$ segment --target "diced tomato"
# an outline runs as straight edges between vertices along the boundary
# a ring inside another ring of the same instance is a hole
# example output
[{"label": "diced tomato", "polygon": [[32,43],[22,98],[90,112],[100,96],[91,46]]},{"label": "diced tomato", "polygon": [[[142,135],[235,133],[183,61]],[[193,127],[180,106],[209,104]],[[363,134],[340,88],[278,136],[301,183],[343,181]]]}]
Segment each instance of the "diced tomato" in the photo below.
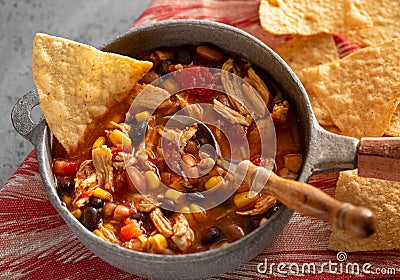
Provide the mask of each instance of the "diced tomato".
[{"label": "diced tomato", "polygon": [[258,156],[254,156],[251,160],[251,161],[254,165],[259,166],[261,165],[261,155],[256,155]]},{"label": "diced tomato", "polygon": [[61,176],[74,176],[77,171],[77,167],[76,163],[63,160],[55,160],[53,164],[53,171],[56,175]]},{"label": "diced tomato", "polygon": [[216,85],[216,79],[208,69],[204,67],[198,66],[189,66],[181,70],[174,72],[174,76],[179,83],[191,94],[198,95],[212,95],[215,93]]},{"label": "diced tomato", "polygon": [[122,238],[124,241],[128,241],[133,238],[140,236],[142,234],[142,230],[140,229],[140,225],[135,221],[134,220],[130,220],[130,222],[121,227],[120,232],[120,234]]}]

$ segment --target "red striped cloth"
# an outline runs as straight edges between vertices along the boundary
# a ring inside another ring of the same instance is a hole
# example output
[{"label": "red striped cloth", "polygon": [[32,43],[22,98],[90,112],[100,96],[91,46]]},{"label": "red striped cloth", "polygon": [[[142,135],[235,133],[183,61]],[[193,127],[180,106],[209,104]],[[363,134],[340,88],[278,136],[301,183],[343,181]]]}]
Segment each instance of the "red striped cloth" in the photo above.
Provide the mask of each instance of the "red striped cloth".
[{"label": "red striped cloth", "polygon": [[[72,233],[51,205],[46,196],[40,177],[35,153],[31,152],[6,184],[0,194],[0,279],[98,279],[102,278],[113,279],[142,279],[113,267],[92,254]],[[232,271],[212,279],[258,279],[262,278],[279,279],[283,277],[287,279],[330,279],[387,278],[400,278],[399,252],[394,251],[354,253],[336,252],[327,250],[327,242],[330,232],[330,225],[325,222],[295,214],[281,235],[259,255],[251,261]],[[277,36],[266,33],[259,25],[257,13],[259,2],[255,0],[183,0],[154,0],[148,8],[134,25],[138,26],[161,20],[191,18],[212,20],[236,26],[254,35],[273,48],[283,43],[291,36]],[[337,178],[337,173],[314,176],[310,183],[333,195]],[[341,36],[336,34],[335,39],[341,57],[358,47]],[[361,270],[364,264],[371,264],[367,268],[372,272],[380,270],[381,273],[372,274]],[[361,268],[359,272],[350,269],[357,264]],[[396,274],[389,274],[391,268],[396,269]]]}]

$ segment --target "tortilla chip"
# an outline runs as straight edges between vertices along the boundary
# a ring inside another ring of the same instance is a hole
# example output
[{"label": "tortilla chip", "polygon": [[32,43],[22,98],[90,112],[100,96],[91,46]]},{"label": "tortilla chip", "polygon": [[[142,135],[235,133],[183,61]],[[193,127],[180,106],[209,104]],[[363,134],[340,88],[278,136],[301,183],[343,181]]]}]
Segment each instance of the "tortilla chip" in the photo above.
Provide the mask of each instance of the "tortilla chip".
[{"label": "tortilla chip", "polygon": [[397,106],[396,110],[395,111],[391,117],[390,123],[388,127],[385,132],[385,135],[388,136],[394,136],[399,137],[400,135],[400,106]]},{"label": "tortilla chip", "polygon": [[310,36],[297,36],[275,49],[276,53],[281,56],[296,73],[302,69],[313,66],[333,61],[339,59],[335,42],[331,34],[322,34],[324,33]]},{"label": "tortilla chip", "polygon": [[73,41],[44,34],[38,34],[34,37],[32,56],[32,73],[39,94],[41,109],[52,132],[68,153],[75,152],[84,141],[89,126],[96,126],[96,121],[106,114],[111,108],[129,97],[131,91],[137,83],[152,66],[152,62],[139,61],[116,54],[103,52],[87,45],[78,43]]},{"label": "tortilla chip", "polygon": [[398,23],[397,25],[375,26],[363,29],[350,31],[343,34],[345,37],[359,45],[364,47],[369,46],[376,45],[392,39],[400,38],[400,26]]},{"label": "tortilla chip", "polygon": [[378,137],[383,135],[400,100],[400,39],[396,39],[377,46],[365,48],[355,52],[338,61],[309,68],[302,69],[302,79],[307,91],[312,90],[316,95],[319,102],[328,112],[335,124],[343,134],[359,138],[364,137]]},{"label": "tortilla chip", "polygon": [[350,202],[355,205],[366,207],[373,211],[377,217],[377,228],[375,233],[368,238],[358,239],[347,235],[344,231],[333,228],[328,245],[328,249],[347,252],[362,251],[381,250],[400,249],[400,223],[400,182],[396,182],[376,179],[357,177],[357,170],[340,172],[335,195],[339,201]]},{"label": "tortilla chip", "polygon": [[341,131],[335,126],[323,126],[324,129],[330,132],[337,134],[341,134]]},{"label": "tortilla chip", "polygon": [[259,11],[259,15],[261,26],[267,31],[273,34],[288,34],[311,35],[319,33],[342,33],[351,30],[372,26],[372,21],[362,4],[360,0],[342,0],[336,1],[324,0],[320,1],[306,0],[295,1],[289,0],[261,0]]},{"label": "tortilla chip", "polygon": [[[307,78],[307,76],[305,77],[304,71],[301,71],[297,73],[297,74],[303,85],[306,90],[306,91],[311,103],[313,111],[316,117],[319,124],[323,126],[335,126],[335,124],[332,119],[328,112],[318,100],[316,94],[313,90],[312,86],[313,80]],[[307,72],[309,68],[305,68],[306,74]]]},{"label": "tortilla chip", "polygon": [[388,0],[373,1],[367,0],[362,0],[365,8],[370,16],[373,23],[372,27],[349,31],[343,34],[346,37],[361,46],[367,46],[379,44],[392,39],[399,38],[400,36],[400,5],[398,1]]},{"label": "tortilla chip", "polygon": [[400,6],[398,1],[388,0],[370,1],[372,0],[363,0],[361,1],[368,14],[369,14],[374,26],[382,26],[395,25],[399,24],[400,18]]}]

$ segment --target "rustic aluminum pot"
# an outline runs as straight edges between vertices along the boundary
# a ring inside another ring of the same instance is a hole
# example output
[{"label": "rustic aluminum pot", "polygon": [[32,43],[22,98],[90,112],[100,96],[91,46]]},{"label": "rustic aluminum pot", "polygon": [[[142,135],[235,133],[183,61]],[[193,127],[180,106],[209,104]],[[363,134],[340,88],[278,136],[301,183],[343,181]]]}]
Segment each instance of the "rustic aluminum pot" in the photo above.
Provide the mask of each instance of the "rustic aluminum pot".
[{"label": "rustic aluminum pot", "polygon": [[[180,21],[165,21],[134,29],[119,37],[102,47],[101,50],[132,56],[142,52],[164,46],[192,45],[210,43],[230,52],[241,56],[267,73],[281,89],[291,104],[295,106],[302,124],[304,139],[304,163],[298,180],[306,183],[312,174],[332,171],[336,171],[355,168],[358,140],[329,133],[319,126],[314,115],[308,98],[302,85],[296,76],[283,60],[261,41],[243,31],[227,25],[208,21],[182,20]],[[199,279],[227,272],[252,259],[268,246],[281,232],[293,214],[291,209],[283,207],[264,224],[250,234],[226,247],[187,255],[160,255],[138,252],[126,249],[102,240],[89,231],[71,215],[57,194],[54,182],[51,165],[52,160],[51,155],[52,135],[45,121],[41,121],[37,124],[32,121],[29,113],[39,102],[36,91],[31,91],[21,98],[12,110],[12,119],[15,129],[23,136],[34,144],[43,182],[48,198],[74,233],[93,253],[112,265],[132,274],[159,279]]]}]

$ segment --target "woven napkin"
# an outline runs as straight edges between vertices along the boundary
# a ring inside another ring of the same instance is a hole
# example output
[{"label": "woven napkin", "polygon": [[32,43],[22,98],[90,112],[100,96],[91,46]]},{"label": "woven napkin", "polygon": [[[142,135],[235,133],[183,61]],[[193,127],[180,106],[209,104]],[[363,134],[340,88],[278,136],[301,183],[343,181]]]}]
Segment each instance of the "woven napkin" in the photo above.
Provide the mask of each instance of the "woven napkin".
[{"label": "woven napkin", "polygon": [[[0,193],[0,279],[143,279],[122,271],[106,263],[91,253],[73,234],[47,199],[40,177],[35,152],[32,151],[15,173],[8,181]],[[399,252],[394,251],[351,253],[328,251],[327,246],[331,226],[327,223],[295,213],[283,232],[273,243],[254,259],[232,271],[212,279],[258,279],[262,278],[279,279],[283,278],[288,279],[327,279],[390,278],[400,278]],[[154,0],[133,26],[134,27],[169,19],[206,19],[226,23],[242,29],[254,35],[273,48],[287,40],[290,36],[278,36],[270,34],[261,29],[258,19],[258,0]],[[337,173],[313,176],[310,183],[333,196],[337,179]],[[341,57],[360,47],[335,34],[335,40]],[[396,269],[396,274],[389,274],[392,268]]]}]

